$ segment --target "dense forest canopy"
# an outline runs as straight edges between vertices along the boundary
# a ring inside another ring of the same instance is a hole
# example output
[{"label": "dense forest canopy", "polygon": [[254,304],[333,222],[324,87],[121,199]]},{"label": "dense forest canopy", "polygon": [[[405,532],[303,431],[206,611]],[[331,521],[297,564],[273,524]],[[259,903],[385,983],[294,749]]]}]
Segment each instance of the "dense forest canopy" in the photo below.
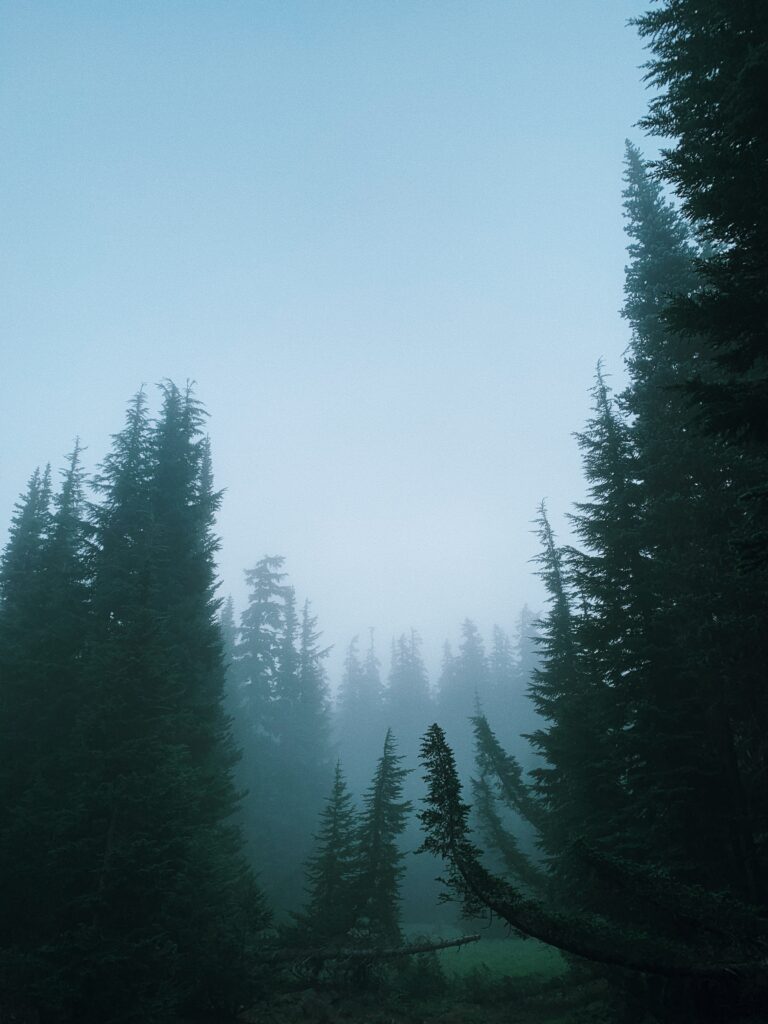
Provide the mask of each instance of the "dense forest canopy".
[{"label": "dense forest canopy", "polygon": [[[591,416],[576,435],[587,493],[569,511],[570,542],[559,540],[546,503],[532,503],[546,607],[486,634],[468,617],[431,677],[416,626],[396,637],[350,636],[339,679],[330,679],[322,626],[309,601],[298,602],[284,554],[260,554],[245,571],[248,600],[242,609],[218,594],[216,516],[225,497],[216,488],[206,414],[194,388],[167,381],[135,394],[95,476],[86,473],[78,440],[57,479],[49,467],[34,469],[14,509],[0,574],[0,1019],[49,1024],[251,1019],[332,1018],[334,1003],[292,1004],[295,989],[397,1006],[387,1020],[440,1019],[471,990],[451,988],[435,953],[478,937],[444,937],[462,913],[561,951],[558,1003],[548,1012],[542,991],[513,990],[526,1020],[658,1023],[762,1021],[768,1011],[768,704],[765,685],[768,662],[768,349],[768,7],[739,0],[661,0],[635,22],[648,47],[647,80],[655,90],[642,126],[662,143],[654,161],[627,142],[623,196],[628,258],[622,314],[631,331],[623,385],[614,391],[602,362],[595,367]],[[492,1019],[510,1019],[512,990],[481,975],[474,988],[493,989]],[[361,1002],[358,1019],[384,1020]]]}]

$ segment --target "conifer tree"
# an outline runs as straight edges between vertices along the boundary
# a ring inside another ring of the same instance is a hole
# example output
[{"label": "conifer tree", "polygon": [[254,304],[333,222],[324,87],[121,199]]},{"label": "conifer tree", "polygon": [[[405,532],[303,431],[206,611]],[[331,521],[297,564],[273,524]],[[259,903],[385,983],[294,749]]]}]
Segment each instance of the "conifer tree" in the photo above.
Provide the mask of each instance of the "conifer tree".
[{"label": "conifer tree", "polygon": [[401,766],[402,758],[396,754],[396,744],[391,730],[387,730],[383,750],[370,786],[364,798],[357,840],[357,890],[355,931],[358,937],[390,945],[396,945],[401,941],[399,899],[400,883],[405,870],[403,865],[404,855],[399,849],[397,841],[404,829],[411,806],[410,802],[402,799],[404,781],[409,771]]},{"label": "conifer tree", "polygon": [[406,751],[415,750],[419,733],[432,714],[432,704],[427,673],[421,653],[421,639],[414,629],[408,634],[402,634],[392,645],[390,669],[384,700],[385,719],[389,727],[396,732]]},{"label": "conifer tree", "polygon": [[203,411],[192,394],[167,383],[163,388],[163,409],[156,426],[149,422],[143,395],[136,398],[98,481],[103,503],[94,509],[96,549],[93,589],[94,627],[85,668],[90,698],[84,729],[88,742],[83,774],[91,831],[89,846],[91,885],[86,885],[75,953],[93,958],[96,972],[73,998],[80,1019],[104,1019],[115,999],[146,1020],[158,1019],[184,1004],[197,1002],[227,1006],[243,998],[251,982],[242,951],[253,946],[267,918],[260,895],[242,857],[240,835],[231,822],[237,800],[230,773],[236,757],[222,704],[224,673],[215,595],[213,518],[220,498],[211,488],[209,450],[202,433]]},{"label": "conifer tree", "polygon": [[37,652],[44,635],[44,622],[38,614],[45,601],[46,579],[46,549],[51,533],[51,498],[50,469],[34,471],[25,493],[16,504],[7,543],[0,566],[0,669],[2,710],[0,724],[3,753],[0,786],[4,806],[13,806],[23,785],[21,780],[30,770],[30,762],[40,751],[42,737],[34,741],[34,715],[46,699],[46,680],[42,678]]},{"label": "conifer tree", "polygon": [[279,871],[276,876],[280,888],[276,894],[284,906],[294,902],[303,864],[311,847],[311,831],[321,807],[332,775],[327,687],[323,662],[329,651],[321,647],[316,617],[311,614],[309,603],[304,603],[300,622],[294,622],[292,589],[285,606],[283,655],[277,677],[273,707],[275,780],[275,817],[262,823],[272,831],[279,860]]},{"label": "conifer tree", "polygon": [[526,606],[522,609],[517,624],[515,641],[498,625],[494,626],[488,660],[489,674],[489,697],[481,702],[484,713],[493,724],[505,746],[525,762],[528,767],[532,766],[531,748],[524,736],[533,732],[540,724],[528,695],[528,691],[535,669],[540,667],[537,648],[538,626],[537,619]]},{"label": "conifer tree", "polygon": [[[638,652],[641,671],[634,688],[640,697],[636,710],[637,727],[626,737],[632,741],[632,814],[651,850],[690,880],[720,888],[726,876],[751,898],[756,896],[755,829],[748,806],[761,790],[753,775],[761,747],[756,735],[765,723],[759,665],[743,652],[762,648],[764,605],[760,570],[750,574],[748,586],[735,553],[747,542],[752,515],[745,515],[743,494],[758,485],[762,472],[760,460],[703,431],[681,386],[700,365],[700,337],[668,330],[665,311],[673,293],[695,293],[700,286],[700,268],[687,229],[636,150],[628,146],[625,203],[630,256],[624,313],[634,332],[628,360],[630,383],[621,400],[631,418],[637,477],[643,509],[637,546],[644,552],[642,571],[633,573],[634,602],[644,623],[644,648]],[[666,822],[658,824],[653,808],[666,790]],[[691,819],[691,806],[705,799],[711,813]]]},{"label": "conifer tree", "polygon": [[257,871],[265,874],[268,887],[274,883],[268,869],[280,859],[274,850],[275,835],[270,825],[276,818],[278,768],[275,755],[276,733],[274,698],[281,658],[285,645],[283,634],[283,607],[290,588],[283,582],[286,575],[282,570],[284,559],[280,556],[266,556],[244,574],[249,588],[248,604],[242,615],[229,676],[230,706],[233,712],[233,729],[242,753],[236,776],[238,785],[244,792],[240,815],[251,858]]},{"label": "conifer tree", "polygon": [[307,901],[301,913],[293,915],[296,921],[296,940],[299,945],[312,947],[338,943],[347,936],[355,921],[357,850],[357,821],[351,797],[340,765],[337,761],[332,789],[320,817],[320,826],[315,838],[314,852],[306,864]]},{"label": "conifer tree", "polygon": [[303,863],[310,852],[311,832],[332,774],[328,696],[323,662],[329,651],[320,646],[316,620],[306,602],[299,620],[294,589],[285,582],[282,556],[267,556],[245,575],[250,587],[249,604],[242,616],[230,686],[235,717],[235,731],[243,750],[237,780],[246,792],[241,813],[254,865],[280,909],[295,909]]},{"label": "conifer tree", "polygon": [[369,782],[371,765],[370,758],[371,750],[377,746],[384,728],[383,701],[383,691],[372,631],[366,657],[361,661],[358,649],[358,638],[354,637],[347,650],[342,677],[337,698],[334,721],[336,741],[343,756],[348,776],[354,788],[361,789]]},{"label": "conifer tree", "polygon": [[83,700],[81,662],[88,620],[88,585],[85,552],[86,531],[80,447],[76,445],[51,508],[50,473],[34,473],[24,499],[17,506],[0,573],[0,801],[4,810],[0,838],[0,962],[0,988],[46,1003],[60,997],[56,961],[63,952],[59,935],[64,928],[69,905],[78,895],[67,850],[71,847],[71,822],[79,817],[69,789],[78,747],[77,720]]},{"label": "conifer tree", "polygon": [[[681,199],[683,212],[708,244],[708,251],[697,263],[704,286],[693,292],[679,292],[664,315],[676,334],[699,337],[700,359],[692,374],[695,397],[702,402],[709,424],[732,435],[744,450],[764,454],[768,433],[768,366],[766,361],[765,324],[768,319],[768,210],[764,184],[768,163],[765,87],[768,64],[768,15],[763,4],[733,3],[728,0],[664,0],[635,21],[650,50],[646,78],[657,89],[641,125],[666,141],[656,168]],[[754,516],[764,530],[768,503],[761,487]]]}]

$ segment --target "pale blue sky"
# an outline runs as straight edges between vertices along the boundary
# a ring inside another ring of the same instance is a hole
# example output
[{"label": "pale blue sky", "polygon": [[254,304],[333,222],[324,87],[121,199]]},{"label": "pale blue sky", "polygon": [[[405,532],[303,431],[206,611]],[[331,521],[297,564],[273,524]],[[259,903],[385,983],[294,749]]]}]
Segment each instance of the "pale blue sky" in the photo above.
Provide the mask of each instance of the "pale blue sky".
[{"label": "pale blue sky", "polygon": [[419,628],[432,665],[464,616],[511,627],[523,602],[539,605],[542,593],[528,562],[537,549],[529,527],[540,498],[547,497],[557,526],[582,488],[573,431],[583,426],[594,365],[601,356],[619,383],[627,332],[618,315],[625,258],[620,196],[624,138],[644,142],[633,125],[646,107],[640,43],[626,21],[646,5],[617,0],[280,0],[32,2],[0,2],[0,203],[2,207],[0,302],[1,531],[35,464],[60,461],[79,433],[93,463],[103,456],[132,393],[144,382],[192,378],[209,409],[218,483],[228,489],[220,521],[224,588],[243,601],[242,571],[265,553],[283,553],[300,597],[311,597],[328,641],[342,648],[352,634],[376,624],[384,651],[393,632]]}]

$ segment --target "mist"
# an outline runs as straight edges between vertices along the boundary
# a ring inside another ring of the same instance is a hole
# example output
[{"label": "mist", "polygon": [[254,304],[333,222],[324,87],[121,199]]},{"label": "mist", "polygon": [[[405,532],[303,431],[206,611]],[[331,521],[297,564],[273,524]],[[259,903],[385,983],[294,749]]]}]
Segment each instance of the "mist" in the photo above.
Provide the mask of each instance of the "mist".
[{"label": "mist", "polygon": [[0,427],[0,1017],[29,1024],[178,1024],[189,1020],[396,1024],[508,1021],[512,1007],[533,1024],[612,1019],[647,1024],[757,1020],[766,1007],[765,582],[765,252],[765,16],[717,1],[551,3],[277,1],[2,5],[0,119],[3,128]]}]

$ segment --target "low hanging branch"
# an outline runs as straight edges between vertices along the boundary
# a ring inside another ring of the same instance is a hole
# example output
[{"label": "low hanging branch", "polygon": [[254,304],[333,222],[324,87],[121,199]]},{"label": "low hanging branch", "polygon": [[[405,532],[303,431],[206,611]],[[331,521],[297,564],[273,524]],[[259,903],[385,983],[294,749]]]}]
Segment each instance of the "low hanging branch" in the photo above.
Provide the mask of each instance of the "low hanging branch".
[{"label": "low hanging branch", "polygon": [[563,914],[525,896],[512,885],[488,872],[480,862],[481,851],[469,840],[468,814],[471,808],[461,800],[461,789],[452,752],[440,727],[434,724],[428,731],[422,745],[422,762],[426,768],[429,790],[426,809],[419,815],[426,834],[422,849],[442,857],[448,868],[447,887],[463,901],[468,913],[490,910],[523,934],[591,961],[664,977],[719,980],[741,977],[764,982],[768,969],[765,954],[758,958],[745,957],[743,961],[711,962],[700,951],[618,927],[602,917]]},{"label": "low hanging branch", "polygon": [[544,813],[542,807],[533,799],[523,778],[523,770],[517,759],[503,748],[484,715],[479,714],[471,719],[478,756],[478,765],[482,774],[494,778],[500,795],[506,805],[517,813],[540,832],[544,824]]},{"label": "low hanging branch", "polygon": [[436,941],[427,941],[395,947],[345,948],[294,949],[282,949],[272,952],[267,958],[270,963],[311,961],[318,962],[346,960],[344,961],[369,961],[374,962],[437,951],[448,948],[459,947],[479,941],[481,937],[478,933],[448,940]]},{"label": "low hanging branch", "polygon": [[598,872],[601,878],[627,891],[634,898],[649,902],[665,910],[669,918],[685,920],[702,932],[706,931],[725,939],[737,934],[757,946],[765,941],[768,930],[768,921],[752,908],[729,895],[708,892],[701,888],[679,882],[658,868],[626,861],[590,846],[582,839],[578,839],[569,846],[569,853],[589,864]]}]

